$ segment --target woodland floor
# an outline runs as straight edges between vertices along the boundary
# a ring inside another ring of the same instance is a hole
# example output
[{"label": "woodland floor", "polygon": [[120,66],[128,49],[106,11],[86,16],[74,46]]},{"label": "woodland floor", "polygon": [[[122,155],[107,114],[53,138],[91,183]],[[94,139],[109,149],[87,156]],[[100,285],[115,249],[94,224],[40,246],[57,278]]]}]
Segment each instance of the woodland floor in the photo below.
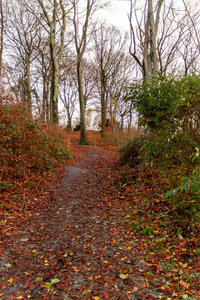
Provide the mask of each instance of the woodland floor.
[{"label": "woodland floor", "polygon": [[[55,183],[55,189],[47,188],[41,195],[33,193],[27,201],[25,206],[22,205],[17,214],[8,213],[1,218],[0,265],[0,299],[36,299],[59,299],[63,300],[82,299],[90,300],[119,299],[200,299],[198,278],[199,264],[199,257],[193,258],[193,265],[183,259],[176,259],[179,268],[176,274],[178,287],[172,298],[169,296],[175,291],[173,275],[175,271],[165,268],[166,264],[172,265],[172,260],[174,256],[172,246],[159,244],[163,251],[169,250],[162,258],[154,252],[155,243],[152,243],[152,237],[147,236],[140,240],[130,228],[130,220],[132,213],[139,214],[140,211],[130,212],[130,206],[125,202],[117,184],[115,164],[118,155],[114,147],[93,145],[83,146],[78,146],[78,135],[73,134],[70,139],[72,153],[77,157],[63,170],[61,184]],[[187,248],[187,256],[189,252],[184,238],[181,242],[176,238],[174,249]],[[185,270],[194,276],[194,282],[190,284],[184,278]],[[193,245],[193,249],[198,249],[197,245]]]}]

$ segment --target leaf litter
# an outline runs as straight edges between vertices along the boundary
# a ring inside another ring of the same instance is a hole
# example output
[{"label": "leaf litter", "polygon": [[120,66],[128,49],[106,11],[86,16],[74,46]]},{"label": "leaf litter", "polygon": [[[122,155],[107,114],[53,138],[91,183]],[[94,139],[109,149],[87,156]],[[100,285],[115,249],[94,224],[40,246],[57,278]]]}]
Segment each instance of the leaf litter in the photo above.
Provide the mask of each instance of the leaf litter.
[{"label": "leaf litter", "polygon": [[[1,232],[0,295],[1,299],[69,299],[200,299],[199,277],[200,273],[199,244],[196,236],[192,237],[183,237],[180,232],[174,237],[168,228],[171,224],[168,219],[165,211],[161,210],[162,202],[159,193],[152,193],[149,183],[141,180],[137,186],[126,184],[120,185],[119,175],[114,167],[118,157],[114,147],[86,146],[78,146],[78,138],[75,134],[71,136],[71,151],[76,159],[71,167],[78,172],[70,173],[70,167],[65,170],[43,191],[37,195],[33,192],[27,200],[29,205],[22,205],[17,213],[9,212],[3,215],[1,221],[2,225]],[[151,206],[153,197],[156,204],[156,209]],[[58,184],[60,178],[63,180]]]}]

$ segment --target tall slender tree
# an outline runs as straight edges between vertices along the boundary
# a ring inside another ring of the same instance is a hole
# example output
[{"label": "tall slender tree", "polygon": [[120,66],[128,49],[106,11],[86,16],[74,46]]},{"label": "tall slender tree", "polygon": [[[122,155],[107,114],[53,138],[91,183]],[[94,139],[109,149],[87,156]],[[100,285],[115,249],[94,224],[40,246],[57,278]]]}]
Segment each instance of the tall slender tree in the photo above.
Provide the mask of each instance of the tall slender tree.
[{"label": "tall slender tree", "polygon": [[[78,88],[79,94],[80,116],[80,125],[81,129],[80,140],[80,144],[88,144],[86,133],[85,110],[85,103],[83,87],[82,60],[86,49],[88,33],[88,29],[90,22],[91,18],[94,13],[98,9],[102,7],[101,1],[93,0],[71,0],[73,7],[73,16],[74,34],[74,38],[77,57],[77,68]],[[106,4],[104,2],[104,7]]]},{"label": "tall slender tree", "polygon": [[77,58],[76,63],[78,83],[79,102],[80,108],[80,140],[79,144],[88,144],[86,133],[85,109],[85,102],[83,89],[82,68],[81,64],[83,59],[83,56],[85,52],[87,43],[87,37],[89,22],[94,8],[97,1],[98,0],[87,0],[86,3],[85,18],[82,24],[81,25],[80,17],[80,13],[84,14],[83,13],[84,9],[80,12],[80,2],[82,2],[83,1],[75,0],[71,0],[71,2],[73,6],[73,16],[74,34],[74,38],[76,50]]},{"label": "tall slender tree", "polygon": [[26,5],[27,9],[33,13],[37,20],[41,23],[43,27],[49,35],[50,46],[50,50],[52,65],[51,93],[50,97],[51,105],[51,124],[57,124],[59,120],[58,119],[58,89],[59,79],[60,65],[62,58],[64,47],[65,40],[66,20],[66,16],[70,9],[68,5],[68,1],[66,2],[62,0],[55,0],[51,1],[35,0],[34,4],[38,4],[41,9],[40,11],[35,11],[34,5],[29,6],[29,1],[24,0]]},{"label": "tall slender tree", "polygon": [[3,5],[2,0],[0,0],[0,77],[1,79],[2,69],[2,61],[3,49],[3,45],[4,29],[4,20],[3,9]]},{"label": "tall slender tree", "polygon": [[21,1],[10,1],[5,8],[7,25],[6,30],[6,37],[10,46],[9,55],[13,57],[17,64],[23,65],[23,71],[21,77],[21,82],[23,86],[22,101],[30,115],[32,111],[31,90],[31,64],[35,59],[37,55],[36,49],[38,48],[40,41],[38,38],[38,33],[40,29],[39,23],[35,21],[34,17],[30,14],[22,4]]}]

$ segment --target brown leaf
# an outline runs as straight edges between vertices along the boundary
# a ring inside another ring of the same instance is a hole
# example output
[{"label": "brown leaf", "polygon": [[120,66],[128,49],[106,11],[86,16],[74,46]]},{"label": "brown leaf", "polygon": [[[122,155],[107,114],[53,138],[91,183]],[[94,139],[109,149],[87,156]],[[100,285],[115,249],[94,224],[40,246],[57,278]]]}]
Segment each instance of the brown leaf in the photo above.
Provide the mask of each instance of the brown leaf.
[{"label": "brown leaf", "polygon": [[179,281],[180,286],[185,289],[186,289],[191,285],[187,283],[188,282],[183,281]]}]

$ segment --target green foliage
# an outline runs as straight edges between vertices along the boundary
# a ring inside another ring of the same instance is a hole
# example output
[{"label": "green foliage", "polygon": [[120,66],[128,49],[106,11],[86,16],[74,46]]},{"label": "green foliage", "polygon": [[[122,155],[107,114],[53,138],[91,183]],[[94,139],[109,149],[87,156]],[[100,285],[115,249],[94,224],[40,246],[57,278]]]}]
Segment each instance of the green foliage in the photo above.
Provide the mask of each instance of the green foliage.
[{"label": "green foliage", "polygon": [[0,185],[0,190],[4,191],[9,189],[9,187],[13,184],[9,182],[1,182]]},{"label": "green foliage", "polygon": [[135,85],[130,89],[129,98],[133,103],[136,109],[141,114],[141,119],[140,124],[154,132],[161,134],[164,133],[171,138],[177,135],[177,129],[179,133],[185,131],[190,138],[193,133],[193,138],[197,143],[199,140],[199,135],[198,131],[199,127],[200,111],[200,77],[192,74],[192,76],[179,78],[167,78],[163,77],[156,79],[150,84],[145,82]]},{"label": "green foliage", "polygon": [[[156,79],[150,84],[144,82],[135,85],[131,87],[127,98],[133,103],[136,110],[140,116],[139,123],[146,135],[128,141],[126,145],[120,149],[120,159],[122,165],[128,162],[134,165],[134,161],[150,167],[154,167],[159,176],[161,182],[168,186],[169,191],[165,193],[164,197],[171,206],[173,213],[178,216],[177,221],[183,218],[190,220],[193,218],[200,219],[200,165],[200,146],[200,76],[192,75],[187,77],[173,78],[174,77],[167,78],[163,77]],[[134,230],[144,230],[140,225],[133,223]]]},{"label": "green foliage", "polygon": [[155,235],[155,231],[153,227],[151,226],[146,226],[143,222],[142,224],[141,220],[133,220],[130,225],[132,228],[134,232],[140,232],[143,234],[141,235],[147,236],[151,236]]},{"label": "green foliage", "polygon": [[[189,177],[183,177],[180,185],[175,189],[173,189],[169,191],[164,194],[164,198],[168,199],[168,198],[172,199],[173,203],[173,209],[179,213],[188,216],[193,216],[191,217],[200,219],[200,168],[199,166],[195,166],[192,175]],[[196,153],[194,153],[191,157],[193,161],[196,160],[198,164],[199,162],[200,164],[200,148],[196,148]]]},{"label": "green foliage", "polygon": [[89,145],[89,142],[87,141],[83,140],[79,142],[79,145]]},{"label": "green foliage", "polygon": [[139,151],[141,146],[141,141],[142,137],[140,138],[135,137],[135,138],[131,140],[132,139],[127,140],[127,143],[122,147],[119,150],[120,161],[121,165],[128,163],[131,165],[136,164],[140,161],[138,159],[139,155]]},{"label": "green foliage", "polygon": [[127,98],[133,103],[140,116],[139,122],[146,134],[145,136],[133,139],[132,141],[128,141],[126,145],[120,150],[120,159],[122,164],[126,162],[137,161],[138,158],[146,164],[151,166],[157,164],[166,165],[164,164],[179,165],[184,164],[188,162],[188,158],[194,151],[194,149],[200,142],[200,76],[192,75],[193,76],[178,78],[169,78],[161,77],[155,80],[150,84],[144,82],[135,85],[131,87]]},{"label": "green foliage", "polygon": [[80,124],[76,124],[75,128],[72,130],[76,131],[80,131],[81,125]]},{"label": "green foliage", "polygon": [[150,235],[155,235],[155,231],[154,231],[153,227],[149,226],[147,226],[142,230],[142,234],[146,236],[148,235],[152,236]]}]

